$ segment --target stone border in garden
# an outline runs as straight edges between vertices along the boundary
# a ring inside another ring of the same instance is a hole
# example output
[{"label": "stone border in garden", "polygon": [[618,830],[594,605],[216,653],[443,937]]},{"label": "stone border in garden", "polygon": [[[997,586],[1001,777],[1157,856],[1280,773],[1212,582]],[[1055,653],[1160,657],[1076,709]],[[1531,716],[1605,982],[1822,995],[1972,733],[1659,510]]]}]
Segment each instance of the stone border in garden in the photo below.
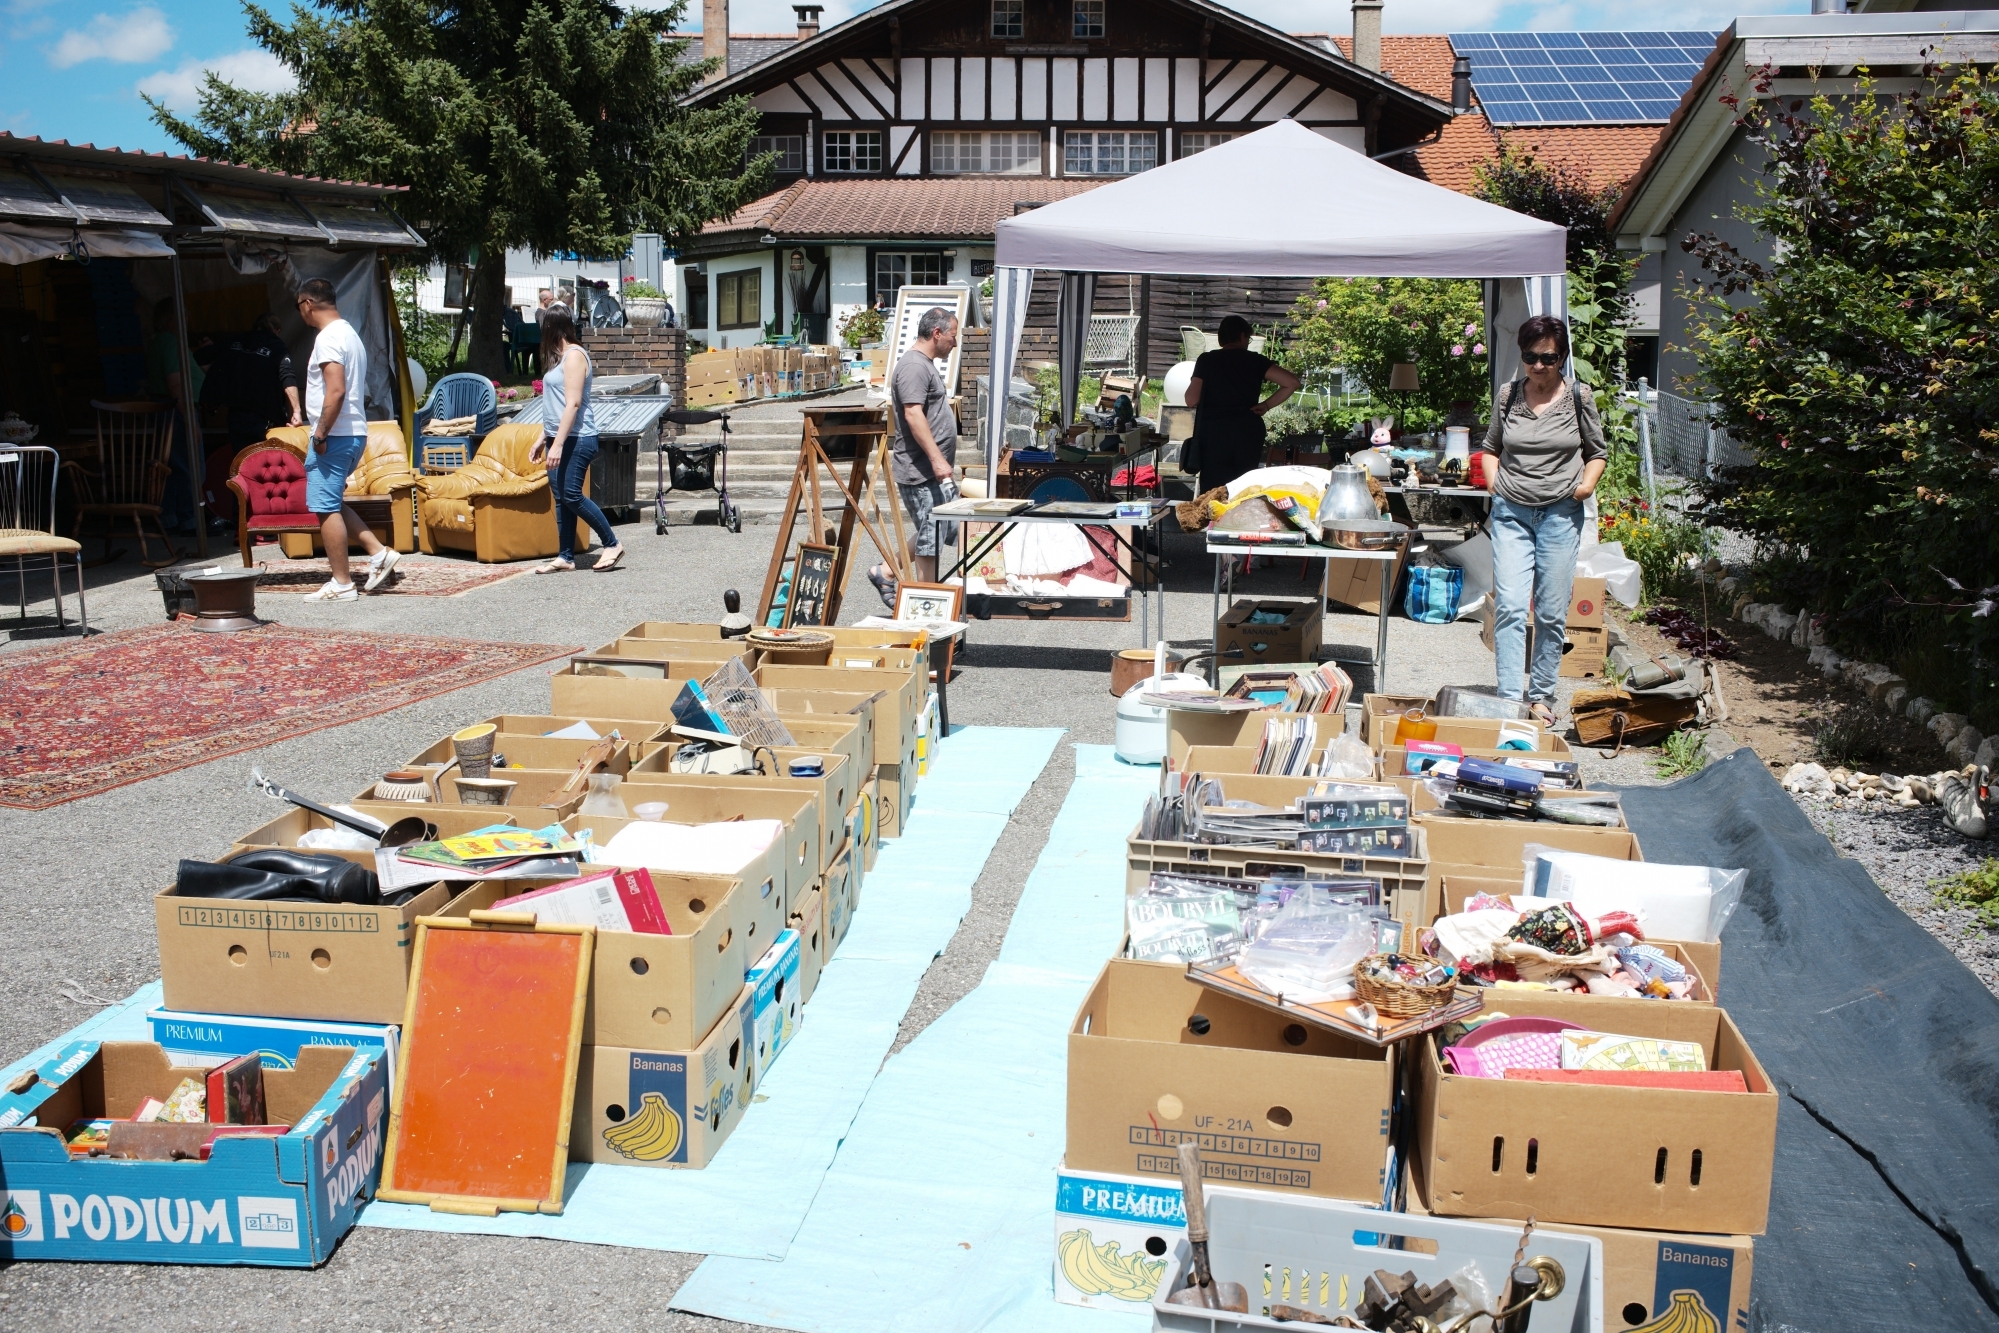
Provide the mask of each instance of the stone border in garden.
[{"label": "stone border in garden", "polygon": [[[1732,617],[1756,627],[1768,637],[1808,649],[1809,661],[1828,679],[1842,680],[1860,690],[1886,713],[1899,714],[1925,727],[1943,745],[1947,759],[1957,768],[1974,765],[1999,769],[1999,735],[1986,737],[1962,713],[1941,713],[1930,699],[1913,695],[1907,681],[1885,665],[1846,658],[1824,641],[1823,619],[1770,603],[1756,603],[1744,594],[1733,603]],[[1725,595],[1735,592],[1736,579],[1723,577],[1717,585]]]}]

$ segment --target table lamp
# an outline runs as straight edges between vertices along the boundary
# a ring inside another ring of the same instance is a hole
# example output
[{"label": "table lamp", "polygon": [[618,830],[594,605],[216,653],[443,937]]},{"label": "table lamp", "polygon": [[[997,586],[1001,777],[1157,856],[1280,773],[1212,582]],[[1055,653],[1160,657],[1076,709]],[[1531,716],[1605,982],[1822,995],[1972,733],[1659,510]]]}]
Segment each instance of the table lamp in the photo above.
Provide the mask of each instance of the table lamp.
[{"label": "table lamp", "polygon": [[1419,388],[1419,379],[1418,366],[1413,363],[1394,363],[1391,368],[1388,392],[1403,395],[1400,415],[1406,415],[1407,395],[1416,392]]}]

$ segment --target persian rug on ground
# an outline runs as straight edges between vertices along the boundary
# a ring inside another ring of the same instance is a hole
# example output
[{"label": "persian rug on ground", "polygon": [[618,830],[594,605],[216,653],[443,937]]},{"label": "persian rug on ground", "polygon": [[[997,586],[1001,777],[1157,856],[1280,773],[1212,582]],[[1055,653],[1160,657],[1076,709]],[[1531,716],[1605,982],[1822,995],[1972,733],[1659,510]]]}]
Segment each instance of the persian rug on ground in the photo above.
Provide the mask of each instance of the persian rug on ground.
[{"label": "persian rug on ground", "polygon": [[183,622],[123,631],[0,655],[0,806],[39,810],[155,776],[394,709],[580,651],[548,644],[492,642],[445,637],[269,625],[229,634],[198,632]]},{"label": "persian rug on ground", "polygon": [[[507,564],[482,564],[468,560],[405,554],[399,561],[389,582],[368,596],[453,596],[528,573],[538,561]],[[258,560],[265,572],[258,584],[258,592],[306,594],[318,590],[331,576],[330,566],[324,558],[294,559],[273,556]],[[357,581],[362,558],[356,556]]]}]

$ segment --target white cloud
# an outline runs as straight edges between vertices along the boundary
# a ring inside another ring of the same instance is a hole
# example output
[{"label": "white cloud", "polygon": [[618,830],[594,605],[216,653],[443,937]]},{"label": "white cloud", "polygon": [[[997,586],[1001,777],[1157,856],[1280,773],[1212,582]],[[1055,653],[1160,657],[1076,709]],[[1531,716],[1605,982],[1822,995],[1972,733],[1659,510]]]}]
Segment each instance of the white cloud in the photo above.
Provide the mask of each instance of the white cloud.
[{"label": "white cloud", "polygon": [[104,59],[120,63],[139,63],[154,60],[173,46],[176,35],[159,9],[148,6],[137,8],[119,17],[97,14],[83,28],[67,30],[61,37],[49,57],[51,65],[58,69],[66,69],[89,60]]},{"label": "white cloud", "polygon": [[197,107],[205,75],[212,72],[228,83],[247,91],[266,93],[287,91],[296,85],[292,73],[270,53],[259,49],[245,49],[205,61],[189,59],[173,70],[161,70],[138,81],[137,90],[177,111],[191,111]]}]

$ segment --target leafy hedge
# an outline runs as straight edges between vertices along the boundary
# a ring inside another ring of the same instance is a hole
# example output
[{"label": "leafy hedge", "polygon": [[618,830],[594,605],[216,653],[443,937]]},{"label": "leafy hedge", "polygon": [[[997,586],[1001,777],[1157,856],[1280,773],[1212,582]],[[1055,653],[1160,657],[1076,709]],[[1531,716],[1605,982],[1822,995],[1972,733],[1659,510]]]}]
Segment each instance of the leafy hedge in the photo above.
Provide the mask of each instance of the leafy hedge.
[{"label": "leafy hedge", "polygon": [[1740,212],[1772,246],[1774,258],[1756,262],[1709,232],[1684,241],[1710,275],[1694,296],[1698,391],[1718,402],[1721,422],[1756,458],[1703,486],[1712,519],[1786,553],[1789,583],[1814,611],[1831,612],[1833,637],[1848,651],[1888,660],[1944,653],[1958,706],[1989,717],[1999,703],[1992,666],[1999,649],[1999,464],[1999,353],[1990,332],[1999,304],[1999,83],[1976,69],[1932,69],[1914,94],[1889,96],[1863,77],[1857,97],[1771,100],[1766,82],[1736,107],[1740,127],[1769,157],[1755,200]]}]

